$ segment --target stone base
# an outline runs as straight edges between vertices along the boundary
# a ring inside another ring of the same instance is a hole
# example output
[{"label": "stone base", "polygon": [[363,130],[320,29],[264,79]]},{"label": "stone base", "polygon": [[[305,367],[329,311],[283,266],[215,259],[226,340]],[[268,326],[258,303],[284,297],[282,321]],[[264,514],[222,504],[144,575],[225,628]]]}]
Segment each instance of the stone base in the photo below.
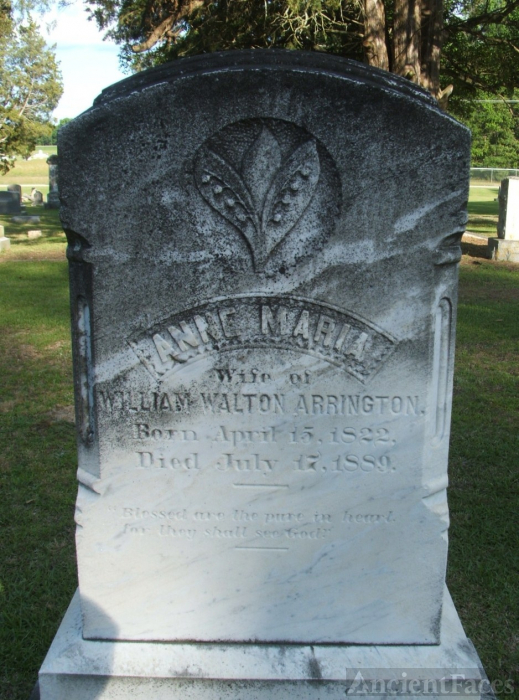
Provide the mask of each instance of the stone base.
[{"label": "stone base", "polygon": [[9,238],[5,237],[0,237],[0,252],[4,250],[6,250],[10,248],[10,246],[11,242]]},{"label": "stone base", "polygon": [[519,241],[501,239],[497,238],[488,238],[488,244],[489,254],[491,258],[498,261],[519,262]]},{"label": "stone base", "polygon": [[442,619],[442,644],[426,646],[308,645],[279,645],[119,642],[82,640],[82,621],[78,593],[74,597],[41,668],[39,678],[41,700],[217,700],[335,700],[360,697],[369,700],[399,697],[416,698],[423,696],[431,700],[446,698],[488,698],[489,685],[481,668],[477,653],[465,634],[449,594],[446,589]]}]

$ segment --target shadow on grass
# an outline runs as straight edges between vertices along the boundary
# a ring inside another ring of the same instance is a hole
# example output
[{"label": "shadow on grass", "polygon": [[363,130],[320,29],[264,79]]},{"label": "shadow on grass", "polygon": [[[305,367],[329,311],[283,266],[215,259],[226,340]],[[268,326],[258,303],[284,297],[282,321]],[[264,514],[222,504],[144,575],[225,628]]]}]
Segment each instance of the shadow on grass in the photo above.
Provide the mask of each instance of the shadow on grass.
[{"label": "shadow on grass", "polygon": [[52,209],[46,209],[42,206],[38,206],[26,205],[26,216],[36,216],[40,217],[40,223],[15,223],[11,221],[12,215],[0,215],[0,225],[4,225],[4,233],[11,241],[12,246],[23,243],[28,244],[38,243],[38,239],[31,241],[26,237],[29,230],[41,230],[42,234],[42,238],[64,238],[65,235],[60,222],[58,210]]},{"label": "shadow on grass", "polygon": [[[499,203],[496,201],[469,201],[467,208],[469,216],[481,215],[492,216],[499,216]],[[496,199],[497,197],[497,189],[496,191]]]}]

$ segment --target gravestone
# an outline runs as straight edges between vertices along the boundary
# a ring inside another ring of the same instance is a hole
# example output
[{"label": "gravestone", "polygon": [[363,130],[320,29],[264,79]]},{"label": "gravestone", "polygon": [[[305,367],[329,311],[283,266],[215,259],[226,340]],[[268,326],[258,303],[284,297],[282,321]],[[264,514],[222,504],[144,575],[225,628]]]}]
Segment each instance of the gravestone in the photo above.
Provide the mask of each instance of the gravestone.
[{"label": "gravestone", "polygon": [[22,187],[17,184],[13,184],[8,186],[8,188],[7,188],[9,192],[13,192],[17,194],[19,203],[21,206],[22,196]]},{"label": "gravestone", "polygon": [[4,228],[1,224],[0,227],[0,252],[9,248],[10,248],[10,239],[5,236]]},{"label": "gravestone", "polygon": [[490,255],[493,259],[514,262],[519,262],[519,177],[511,177],[502,180],[499,192],[499,219],[497,228],[498,232],[498,238],[489,238],[488,243]]},{"label": "gravestone", "polygon": [[47,201],[44,206],[49,209],[59,208],[60,205],[58,183],[58,156],[54,154],[47,159],[47,163],[49,167],[49,191],[47,195]]},{"label": "gravestone", "polygon": [[30,224],[36,224],[40,223],[40,216],[22,215],[18,215],[20,216],[15,216],[11,218],[12,223],[24,224],[22,223]]},{"label": "gravestone", "polygon": [[76,519],[79,588],[40,673],[42,700],[133,697],[152,698],[342,698],[353,683],[349,671],[361,667],[375,678],[428,678],[437,683],[460,670],[474,686],[469,696],[480,698],[478,659],[464,633],[445,586],[448,516],[446,495],[457,274],[468,189],[469,133],[407,80],[326,55],[257,50],[185,59],[135,76],[106,89],[91,109],[59,131],[61,216],[69,247],[79,465]]},{"label": "gravestone", "polygon": [[43,205],[44,203],[43,193],[40,191],[33,188],[31,192],[31,198],[33,205]]},{"label": "gravestone", "polygon": [[0,191],[0,214],[19,214],[21,211],[20,199],[17,192],[5,191]]}]

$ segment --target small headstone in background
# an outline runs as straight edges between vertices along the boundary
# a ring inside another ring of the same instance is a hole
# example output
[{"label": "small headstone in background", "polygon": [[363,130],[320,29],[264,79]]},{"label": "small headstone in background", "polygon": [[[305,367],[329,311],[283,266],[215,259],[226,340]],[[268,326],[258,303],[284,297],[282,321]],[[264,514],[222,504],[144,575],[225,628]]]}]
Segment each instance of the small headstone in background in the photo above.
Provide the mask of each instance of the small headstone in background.
[{"label": "small headstone in background", "polygon": [[17,223],[24,224],[22,223],[33,224],[40,224],[40,216],[21,215],[19,216],[15,216],[11,218],[12,223]]},{"label": "small headstone in background", "polygon": [[8,186],[7,191],[17,193],[20,204],[21,204],[22,198],[22,187],[17,184],[13,184]]},{"label": "small headstone in background", "polygon": [[7,250],[10,246],[10,239],[6,237],[5,238],[4,228],[1,224],[0,227],[0,251]]},{"label": "small headstone in background", "polygon": [[33,204],[34,205],[43,205],[44,203],[43,193],[40,191],[33,188],[31,192],[31,200]]},{"label": "small headstone in background", "polygon": [[54,154],[47,159],[47,163],[49,166],[49,191],[47,197],[47,201],[44,206],[48,209],[52,209],[59,208],[60,204],[58,186],[58,156]]},{"label": "small headstone in background", "polygon": [[30,239],[34,239],[42,237],[42,231],[40,230],[29,230],[27,233],[28,238]]},{"label": "small headstone in background", "polygon": [[15,191],[0,191],[0,214],[19,214],[21,211],[21,206],[19,194]]},{"label": "small headstone in background", "polygon": [[519,176],[502,179],[499,191],[499,219],[497,228],[498,238],[489,238],[488,242],[490,257],[499,261],[519,262]]}]

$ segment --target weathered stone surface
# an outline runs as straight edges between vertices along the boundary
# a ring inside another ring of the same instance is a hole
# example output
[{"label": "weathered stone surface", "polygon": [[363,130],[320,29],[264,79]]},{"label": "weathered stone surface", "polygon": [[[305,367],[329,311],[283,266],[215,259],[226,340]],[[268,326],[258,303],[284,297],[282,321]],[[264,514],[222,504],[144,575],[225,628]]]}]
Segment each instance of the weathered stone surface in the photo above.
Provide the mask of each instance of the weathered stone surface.
[{"label": "weathered stone surface", "polygon": [[468,189],[469,139],[467,130],[438,109],[431,98],[404,80],[326,55],[255,51],[213,55],[186,60],[135,76],[104,92],[93,108],[59,131],[61,214],[70,242],[80,486],[77,505],[78,566],[85,639],[388,644],[438,644],[447,548],[447,466],[457,270]]},{"label": "weathered stone surface", "polygon": [[414,699],[422,696],[431,700],[462,697],[478,699],[489,686],[480,672],[478,655],[465,636],[450,597],[446,591],[442,617],[442,644],[426,646],[310,646],[290,645],[282,647],[269,645],[160,643],[92,641],[82,639],[82,624],[78,595],[74,598],[40,672],[41,699],[58,700],[118,700],[131,697],[140,700],[215,700],[240,700],[251,698],[255,700],[337,700],[356,698],[384,700],[401,696]]}]

